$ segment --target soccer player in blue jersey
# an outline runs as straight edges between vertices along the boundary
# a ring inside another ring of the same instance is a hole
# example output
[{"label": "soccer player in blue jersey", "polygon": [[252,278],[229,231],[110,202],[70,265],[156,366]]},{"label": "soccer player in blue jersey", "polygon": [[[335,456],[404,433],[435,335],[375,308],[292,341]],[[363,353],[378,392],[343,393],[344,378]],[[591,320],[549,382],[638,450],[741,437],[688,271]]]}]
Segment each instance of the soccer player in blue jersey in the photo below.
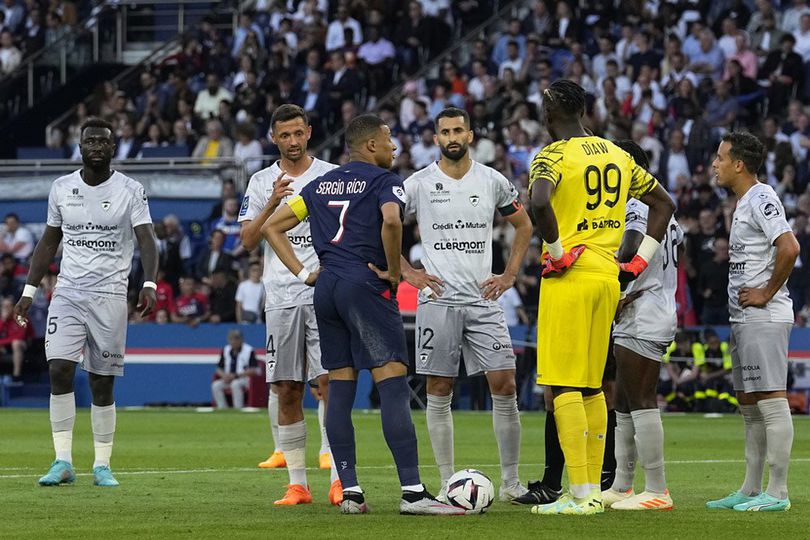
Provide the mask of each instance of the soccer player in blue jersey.
[{"label": "soccer player in blue jersey", "polygon": [[[369,369],[380,396],[383,433],[395,461],[402,489],[401,514],[464,514],[463,510],[438,502],[425,488],[420,480],[416,436],[410,413],[407,376],[408,357],[404,331],[395,296],[401,278],[400,259],[402,236],[402,214],[406,198],[401,178],[389,171],[396,148],[390,137],[390,130],[378,116],[368,114],[355,117],[348,126],[345,135],[351,159],[346,165],[329,171],[303,188],[301,193],[275,212],[262,228],[262,233],[286,267],[302,281],[315,287],[314,306],[321,340],[322,366],[329,371],[329,399],[326,418],[326,429],[343,488],[342,514],[368,513],[363,493],[357,481],[354,430],[351,417],[359,370]],[[305,219],[310,219],[312,242],[319,259],[320,268],[307,268],[298,259],[285,233]]]}]

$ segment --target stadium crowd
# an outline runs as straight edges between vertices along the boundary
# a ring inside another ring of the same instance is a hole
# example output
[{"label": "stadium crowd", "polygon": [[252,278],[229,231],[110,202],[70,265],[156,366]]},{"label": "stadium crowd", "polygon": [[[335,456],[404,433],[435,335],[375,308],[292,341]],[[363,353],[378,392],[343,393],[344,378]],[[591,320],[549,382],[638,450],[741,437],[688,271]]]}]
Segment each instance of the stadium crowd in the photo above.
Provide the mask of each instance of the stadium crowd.
[{"label": "stadium crowd", "polygon": [[[148,147],[175,146],[184,155],[205,158],[236,156],[251,174],[266,164],[261,157],[277,153],[268,132],[270,114],[283,102],[296,102],[308,112],[313,129],[310,149],[326,142],[332,162],[346,162],[343,139],[335,136],[354,115],[375,109],[390,127],[398,147],[395,171],[404,178],[438,158],[440,149],[433,143],[433,117],[447,105],[468,109],[474,131],[473,158],[506,174],[525,196],[531,159],[550,139],[539,116],[544,90],[557,78],[569,78],[587,89],[587,123],[595,134],[614,139],[632,138],[649,153],[652,169],[677,202],[677,218],[686,233],[679,264],[678,314],[681,327],[727,324],[728,238],[735,198],[713,184],[709,165],[720,137],[730,129],[749,129],[762,139],[769,153],[759,178],[773,186],[782,199],[803,250],[789,281],[798,326],[810,324],[810,165],[810,113],[810,6],[805,0],[684,2],[632,1],[612,2],[526,1],[498,29],[476,36],[425,75],[418,70],[493,12],[490,0],[413,0],[409,2],[330,0],[259,1],[253,11],[242,14],[234,35],[227,35],[206,19],[184,39],[180,51],[142,73],[135,88],[119,88],[108,82],[78,108],[74,119],[50,135],[48,144],[77,159],[78,128],[88,116],[98,115],[113,122],[117,131],[117,159],[138,158]],[[162,256],[157,309],[152,319],[160,323],[262,322],[261,248],[248,253],[240,244],[237,217],[241,199],[232,182],[224,179],[221,200],[203,221],[208,243],[192,242],[184,224],[171,214],[155,224]],[[34,237],[10,214],[1,244],[0,292],[4,296],[18,296]],[[516,286],[504,299],[509,320],[531,324],[536,316],[540,280],[539,245],[532,244]],[[493,272],[502,272],[513,229],[497,216]],[[419,235],[413,227],[406,229],[405,252],[414,265],[420,264]],[[52,14],[72,3],[50,1],[47,13]],[[5,0],[5,28],[17,3]],[[0,37],[0,62],[6,55],[5,32]],[[138,276],[133,276],[132,310],[134,314]],[[385,100],[386,92],[400,83],[402,91]],[[18,21],[18,33],[29,26]]]}]

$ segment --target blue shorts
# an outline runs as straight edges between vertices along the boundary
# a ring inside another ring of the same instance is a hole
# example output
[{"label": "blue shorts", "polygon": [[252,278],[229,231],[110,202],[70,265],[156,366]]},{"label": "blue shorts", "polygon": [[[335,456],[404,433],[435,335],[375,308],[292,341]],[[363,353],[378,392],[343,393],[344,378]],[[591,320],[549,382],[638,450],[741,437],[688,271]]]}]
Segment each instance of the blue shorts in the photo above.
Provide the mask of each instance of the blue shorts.
[{"label": "blue shorts", "polygon": [[320,336],[321,362],[324,369],[331,370],[349,367],[359,370],[376,368],[394,360],[409,365],[404,328],[396,301],[374,292],[365,286],[344,280],[327,270],[323,270],[317,280],[314,293],[314,307]]}]

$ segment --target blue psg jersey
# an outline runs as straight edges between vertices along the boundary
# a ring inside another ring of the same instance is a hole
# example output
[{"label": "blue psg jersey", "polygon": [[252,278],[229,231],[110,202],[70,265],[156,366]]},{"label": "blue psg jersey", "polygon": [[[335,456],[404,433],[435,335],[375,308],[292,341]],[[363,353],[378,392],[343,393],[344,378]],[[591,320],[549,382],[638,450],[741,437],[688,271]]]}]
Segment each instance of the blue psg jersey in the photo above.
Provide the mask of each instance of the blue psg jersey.
[{"label": "blue psg jersey", "polygon": [[319,258],[321,266],[346,280],[367,285],[377,292],[382,292],[388,288],[388,283],[380,279],[368,267],[369,262],[382,269],[388,268],[381,237],[382,217],[381,207],[386,203],[397,203],[403,210],[406,200],[402,179],[391,171],[363,162],[353,161],[343,166],[332,170],[311,182],[301,190],[300,197],[290,200],[289,204],[300,220],[309,215],[313,246]]}]

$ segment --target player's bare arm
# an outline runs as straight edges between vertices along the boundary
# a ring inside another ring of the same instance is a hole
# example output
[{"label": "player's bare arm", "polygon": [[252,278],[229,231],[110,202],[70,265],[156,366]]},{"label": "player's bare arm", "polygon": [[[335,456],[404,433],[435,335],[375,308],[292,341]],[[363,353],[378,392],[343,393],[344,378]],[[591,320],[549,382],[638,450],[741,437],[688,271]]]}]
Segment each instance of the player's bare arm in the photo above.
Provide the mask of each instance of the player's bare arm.
[{"label": "player's bare arm", "polygon": [[[53,259],[56,253],[63,236],[62,230],[58,227],[46,226],[43,234],[36,246],[32,255],[31,263],[29,273],[26,282],[26,290],[29,286],[36,290],[43,278],[49,265]],[[32,302],[33,294],[29,295],[23,293],[14,308],[15,318],[19,325],[24,325],[27,314]]]},{"label": "player's bare arm", "polygon": [[541,275],[543,277],[562,273],[577,260],[586,247],[582,245],[575,246],[571,251],[565,252],[560,241],[556,216],[550,202],[555,186],[552,182],[544,179],[539,179],[534,183],[530,193],[530,205],[535,218],[535,224],[541,240],[546,244],[547,254],[547,259]]},{"label": "player's bare arm", "polygon": [[141,317],[145,317],[151,313],[156,303],[156,289],[150,286],[146,286],[147,283],[155,284],[159,264],[158,251],[152,224],[143,224],[134,228],[134,232],[137,239],[141,255],[141,262],[144,273],[144,285],[139,294],[139,299],[136,308],[139,312]]},{"label": "player's bare arm", "polygon": [[[431,294],[435,297],[440,297],[443,291],[444,283],[439,277],[427,273],[425,269],[417,269],[412,267],[409,262],[404,256],[400,256],[402,279],[414,287],[427,293],[426,288],[430,288]],[[380,275],[381,271],[372,264],[369,267]]]},{"label": "player's bare arm", "polygon": [[646,235],[651,237],[660,244],[665,235],[670,220],[676,208],[675,204],[667,191],[660,184],[656,183],[654,188],[639,199],[649,207],[647,230]]},{"label": "player's bare arm", "polygon": [[800,251],[800,246],[793,233],[789,231],[779,236],[774,242],[777,251],[774,272],[764,288],[752,288],[744,287],[740,289],[739,300],[742,307],[764,307],[782,287],[789,277]]},{"label": "player's bare arm", "polygon": [[510,254],[504,273],[490,277],[481,284],[484,299],[496,300],[506,291],[514,285],[523,260],[528,250],[533,230],[532,222],[525,209],[521,207],[521,209],[505,218],[515,229],[515,235]]},{"label": "player's bare arm", "polygon": [[[297,257],[286,233],[301,222],[289,205],[285,205],[272,215],[261,228],[261,233],[268,242],[283,264],[296,276],[302,277],[302,273],[306,270],[303,264]],[[308,276],[304,276],[304,283],[310,286],[314,285],[320,270],[308,271]]]},{"label": "player's bare arm", "polygon": [[290,178],[285,178],[286,171],[282,171],[275,181],[271,197],[256,219],[242,222],[240,233],[240,237],[242,245],[246,250],[251,251],[257,247],[262,237],[262,228],[269,218],[275,211],[284,198],[293,194],[293,190],[290,186],[292,181]]},{"label": "player's bare arm", "polygon": [[380,277],[390,282],[392,291],[395,293],[401,279],[401,262],[402,236],[402,229],[401,210],[398,204],[389,202],[382,205],[381,209],[383,220],[381,231],[381,237],[386,258],[388,268]]}]

